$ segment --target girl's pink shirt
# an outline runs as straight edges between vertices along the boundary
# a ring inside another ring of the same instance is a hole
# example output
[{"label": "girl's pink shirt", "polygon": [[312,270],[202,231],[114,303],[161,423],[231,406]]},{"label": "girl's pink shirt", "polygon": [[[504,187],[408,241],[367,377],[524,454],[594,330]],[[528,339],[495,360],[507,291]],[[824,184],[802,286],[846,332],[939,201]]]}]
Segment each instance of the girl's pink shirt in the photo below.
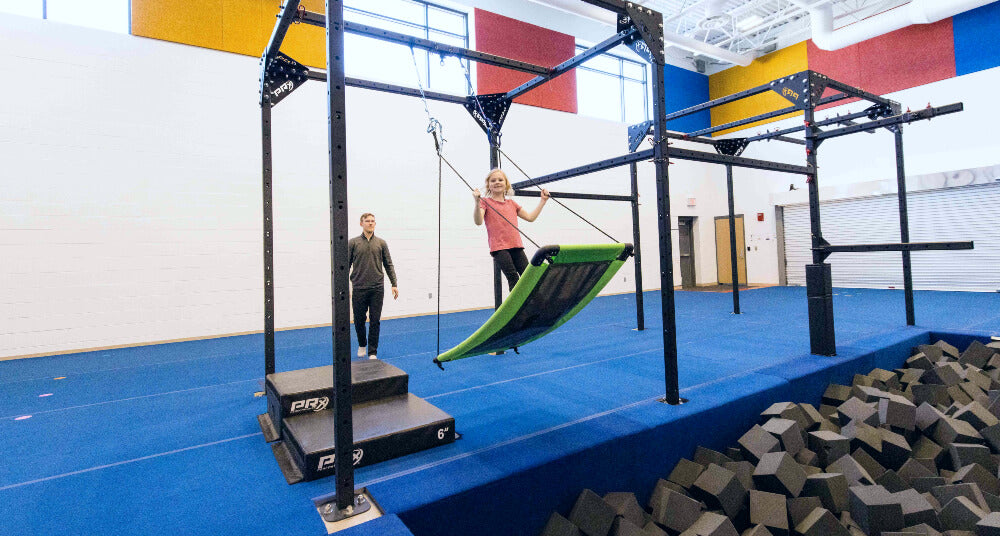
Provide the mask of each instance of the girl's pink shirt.
[{"label": "girl's pink shirt", "polygon": [[[484,222],[487,232],[490,252],[506,249],[524,247],[520,234],[517,229],[518,221],[517,213],[522,208],[518,203],[511,199],[500,201],[484,197],[480,199],[480,206],[484,211]],[[502,214],[510,223],[502,219],[496,212]],[[492,207],[495,211],[488,207]]]}]

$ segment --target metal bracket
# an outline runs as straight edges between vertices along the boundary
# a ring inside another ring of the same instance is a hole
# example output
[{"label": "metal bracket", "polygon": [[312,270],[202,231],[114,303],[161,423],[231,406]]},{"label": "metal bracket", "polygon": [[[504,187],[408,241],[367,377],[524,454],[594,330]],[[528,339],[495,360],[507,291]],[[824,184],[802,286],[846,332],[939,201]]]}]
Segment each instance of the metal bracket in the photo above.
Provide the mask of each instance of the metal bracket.
[{"label": "metal bracket", "polygon": [[714,145],[716,151],[720,154],[732,156],[740,156],[745,149],[749,144],[746,138],[733,138],[731,139],[727,139],[717,140]]},{"label": "metal bracket", "polygon": [[617,23],[617,31],[622,32],[633,26],[640,31],[624,43],[648,62],[652,64],[665,65],[665,60],[662,18],[662,14],[647,8],[629,3],[625,9],[625,13],[619,15]]},{"label": "metal bracket", "polygon": [[490,94],[469,96],[464,106],[488,136],[498,136],[503,123],[512,103],[512,99],[508,98],[505,93]]},{"label": "metal bracket", "polygon": [[267,103],[273,107],[308,80],[309,69],[283,53],[279,52],[264,67],[261,78],[261,105]]},{"label": "metal bracket", "polygon": [[[868,119],[874,121],[880,119],[900,114],[899,105],[894,106],[882,103],[877,103],[864,110],[867,114]],[[894,133],[901,130],[901,124],[893,124],[883,127],[887,130]],[[868,132],[872,133],[875,131],[870,131]]]},{"label": "metal bracket", "polygon": [[790,102],[796,108],[803,110],[818,103],[826,89],[828,78],[824,75],[810,71],[803,71],[771,82],[771,89]]},{"label": "metal bracket", "polygon": [[628,127],[629,152],[634,152],[639,146],[645,138],[648,135],[653,124],[653,121],[646,121]]}]

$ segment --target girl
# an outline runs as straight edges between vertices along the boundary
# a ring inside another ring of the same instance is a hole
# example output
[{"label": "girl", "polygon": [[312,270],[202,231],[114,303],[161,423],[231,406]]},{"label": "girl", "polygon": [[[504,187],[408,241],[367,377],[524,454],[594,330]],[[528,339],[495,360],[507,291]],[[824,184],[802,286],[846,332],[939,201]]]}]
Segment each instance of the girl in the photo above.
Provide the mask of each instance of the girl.
[{"label": "girl", "polygon": [[533,211],[529,212],[507,196],[513,193],[510,183],[505,173],[500,169],[492,169],[487,176],[485,183],[487,194],[484,198],[479,189],[474,189],[473,194],[475,202],[474,221],[477,226],[485,222],[491,254],[508,281],[508,288],[512,289],[527,266],[528,262],[517,226],[517,216],[529,222],[535,221],[549,198],[549,192],[545,188],[541,192],[540,201]]}]

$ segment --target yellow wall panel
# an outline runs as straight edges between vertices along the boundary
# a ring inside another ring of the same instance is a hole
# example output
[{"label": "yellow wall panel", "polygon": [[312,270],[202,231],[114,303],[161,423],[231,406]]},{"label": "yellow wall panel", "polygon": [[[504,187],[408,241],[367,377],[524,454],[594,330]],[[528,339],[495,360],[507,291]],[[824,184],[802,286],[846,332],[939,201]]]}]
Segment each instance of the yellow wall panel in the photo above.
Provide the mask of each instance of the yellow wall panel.
[{"label": "yellow wall panel", "polygon": [[132,0],[131,14],[132,34],[139,36],[148,37],[198,46],[207,48],[222,49],[222,0],[205,0],[198,2],[192,2],[188,0]]},{"label": "yellow wall panel", "polygon": [[[808,69],[806,42],[793,45],[757,59],[748,67],[737,66],[709,76],[710,99],[715,99],[764,84],[781,77]],[[719,106],[711,109],[712,126],[728,123],[790,106],[789,102],[772,91]],[[801,114],[801,111],[740,127],[742,129],[765,124]],[[716,133],[717,136],[734,130],[733,129]]]},{"label": "yellow wall panel", "polygon": [[[186,0],[132,0],[132,27],[134,35],[148,37],[251,56],[260,56],[270,38],[280,10],[280,0],[203,0],[197,3]],[[281,47],[281,51],[303,64],[324,69],[326,65],[325,53],[326,41],[325,29],[303,24],[292,24]],[[321,13],[325,12],[325,0],[302,0],[301,5],[307,10]]]}]

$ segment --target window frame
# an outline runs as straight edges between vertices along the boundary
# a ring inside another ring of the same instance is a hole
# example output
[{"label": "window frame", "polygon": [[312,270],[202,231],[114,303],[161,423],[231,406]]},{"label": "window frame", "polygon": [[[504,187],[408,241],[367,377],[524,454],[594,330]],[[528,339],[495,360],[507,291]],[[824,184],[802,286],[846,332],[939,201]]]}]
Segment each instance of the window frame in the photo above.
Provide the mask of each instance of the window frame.
[{"label": "window frame", "polygon": [[[649,64],[643,61],[631,59],[621,55],[610,52],[606,52],[595,57],[600,58],[610,58],[616,61],[617,67],[617,74],[588,66],[586,62],[576,67],[577,69],[595,73],[617,79],[618,83],[620,103],[621,103],[618,116],[619,121],[626,123],[627,119],[628,104],[626,98],[626,82],[636,82],[641,83],[645,96],[642,104],[644,121],[649,120],[651,91],[650,84],[650,71]],[[625,73],[625,64],[632,64],[641,67],[643,75],[641,79],[633,78]],[[578,42],[576,46],[577,55],[589,49],[589,47]],[[578,84],[577,90],[578,96],[581,89]]]}]

